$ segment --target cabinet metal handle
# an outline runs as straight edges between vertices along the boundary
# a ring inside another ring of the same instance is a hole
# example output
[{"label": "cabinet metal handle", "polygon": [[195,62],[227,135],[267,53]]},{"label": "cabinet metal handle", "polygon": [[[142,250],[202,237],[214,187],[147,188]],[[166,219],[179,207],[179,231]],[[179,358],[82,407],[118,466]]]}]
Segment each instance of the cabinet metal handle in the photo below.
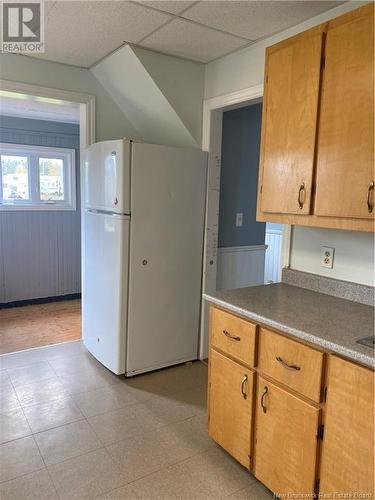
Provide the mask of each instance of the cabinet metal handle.
[{"label": "cabinet metal handle", "polygon": [[303,208],[305,200],[305,193],[306,195],[305,187],[305,183],[302,183],[300,186],[298,194],[298,204],[300,209],[304,209]]},{"label": "cabinet metal handle", "polygon": [[242,339],[238,336],[235,336],[231,334],[226,330],[223,330],[222,333],[227,337],[232,340],[236,341],[240,341]]},{"label": "cabinet metal handle", "polygon": [[264,390],[261,399],[261,406],[264,413],[268,412],[267,411],[267,408],[264,403],[265,397],[267,395],[268,391],[268,387],[266,386],[265,385]]},{"label": "cabinet metal handle", "polygon": [[293,364],[289,364],[284,361],[281,357],[276,357],[276,360],[280,363],[286,368],[290,370],[300,371],[301,369],[301,367]]},{"label": "cabinet metal handle", "polygon": [[244,399],[247,399],[247,394],[244,389],[245,383],[247,382],[248,378],[249,377],[245,374],[242,379],[241,384],[241,392]]},{"label": "cabinet metal handle", "polygon": [[368,212],[371,213],[372,213],[373,209],[373,203],[371,200],[371,194],[374,189],[374,181],[371,181],[369,184],[368,188],[367,197],[367,202]]}]

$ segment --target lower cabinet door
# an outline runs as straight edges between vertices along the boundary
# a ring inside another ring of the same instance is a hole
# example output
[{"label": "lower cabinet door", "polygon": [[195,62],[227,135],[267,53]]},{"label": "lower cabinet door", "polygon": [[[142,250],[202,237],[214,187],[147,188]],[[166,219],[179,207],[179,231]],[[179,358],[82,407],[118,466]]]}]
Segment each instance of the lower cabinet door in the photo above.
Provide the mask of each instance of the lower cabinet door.
[{"label": "lower cabinet door", "polygon": [[210,353],[209,390],[209,435],[244,466],[249,469],[250,465],[253,392],[254,373],[250,370],[243,367],[239,364],[211,349]]},{"label": "lower cabinet door", "polygon": [[274,493],[283,495],[294,494],[313,494],[315,484],[317,445],[317,436],[319,421],[319,410],[313,406],[284,390],[260,377],[259,376],[257,390],[255,458],[255,476]]},{"label": "lower cabinet door", "polygon": [[374,420],[375,416],[374,401],[374,371],[330,355],[328,369],[327,399],[324,438],[322,444],[322,455],[320,471],[320,491],[332,499],[336,495],[341,495],[341,498],[374,498],[375,471],[374,458]]}]

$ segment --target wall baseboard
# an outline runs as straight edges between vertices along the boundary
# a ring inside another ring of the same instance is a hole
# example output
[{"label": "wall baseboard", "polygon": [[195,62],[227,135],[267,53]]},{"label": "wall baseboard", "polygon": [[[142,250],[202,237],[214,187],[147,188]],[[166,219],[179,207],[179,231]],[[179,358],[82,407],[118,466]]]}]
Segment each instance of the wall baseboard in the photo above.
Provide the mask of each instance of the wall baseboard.
[{"label": "wall baseboard", "polygon": [[0,309],[1,309],[26,306],[31,305],[40,304],[70,300],[74,300],[81,299],[81,293],[77,293],[73,294],[63,295],[51,297],[46,297],[33,299],[29,299],[4,303],[0,303]]},{"label": "wall baseboard", "polygon": [[217,290],[224,290],[264,284],[264,275],[265,253],[268,245],[249,245],[251,246],[229,247],[218,248],[217,284]]}]

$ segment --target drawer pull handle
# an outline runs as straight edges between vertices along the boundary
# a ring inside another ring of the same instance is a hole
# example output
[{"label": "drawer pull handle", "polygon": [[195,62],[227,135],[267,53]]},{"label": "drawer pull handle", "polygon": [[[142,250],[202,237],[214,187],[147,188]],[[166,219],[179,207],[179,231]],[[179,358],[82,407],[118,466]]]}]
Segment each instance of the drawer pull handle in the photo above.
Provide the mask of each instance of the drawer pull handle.
[{"label": "drawer pull handle", "polygon": [[264,390],[261,399],[261,406],[264,413],[268,412],[267,411],[267,408],[264,402],[265,400],[265,398],[268,392],[268,387],[266,386],[265,385]]},{"label": "drawer pull handle", "polygon": [[226,330],[223,330],[223,334],[230,339],[235,341],[239,341],[242,339],[239,336],[235,336],[231,334]]},{"label": "drawer pull handle", "polygon": [[371,192],[374,191],[374,185],[375,187],[374,181],[371,181],[369,184],[368,188],[367,197],[367,202],[368,212],[371,213],[372,213],[373,209],[373,203],[371,200]]},{"label": "drawer pull handle", "polygon": [[296,371],[300,371],[301,369],[299,366],[292,364],[291,365],[287,363],[280,357],[276,357],[276,360],[280,363],[287,369]]},{"label": "drawer pull handle", "polygon": [[306,192],[305,187],[305,183],[302,183],[300,186],[298,194],[298,204],[300,209],[304,209],[303,208],[304,205]]},{"label": "drawer pull handle", "polygon": [[244,389],[246,383],[248,379],[248,376],[245,374],[242,379],[241,384],[241,391],[242,395],[245,400],[247,399],[247,394]]}]

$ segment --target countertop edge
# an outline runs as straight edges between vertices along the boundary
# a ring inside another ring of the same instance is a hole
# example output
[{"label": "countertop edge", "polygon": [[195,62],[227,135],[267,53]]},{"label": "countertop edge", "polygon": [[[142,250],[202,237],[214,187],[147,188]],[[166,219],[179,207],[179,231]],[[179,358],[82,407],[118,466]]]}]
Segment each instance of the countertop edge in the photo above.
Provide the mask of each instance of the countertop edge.
[{"label": "countertop edge", "polygon": [[253,313],[248,310],[236,306],[226,301],[213,297],[205,293],[203,295],[203,299],[222,308],[237,314],[243,317],[270,327],[292,336],[328,350],[341,355],[351,360],[374,370],[375,370],[375,358],[370,356],[365,355],[344,347],[340,345],[323,339],[299,330],[287,326],[272,320],[264,316]]}]

